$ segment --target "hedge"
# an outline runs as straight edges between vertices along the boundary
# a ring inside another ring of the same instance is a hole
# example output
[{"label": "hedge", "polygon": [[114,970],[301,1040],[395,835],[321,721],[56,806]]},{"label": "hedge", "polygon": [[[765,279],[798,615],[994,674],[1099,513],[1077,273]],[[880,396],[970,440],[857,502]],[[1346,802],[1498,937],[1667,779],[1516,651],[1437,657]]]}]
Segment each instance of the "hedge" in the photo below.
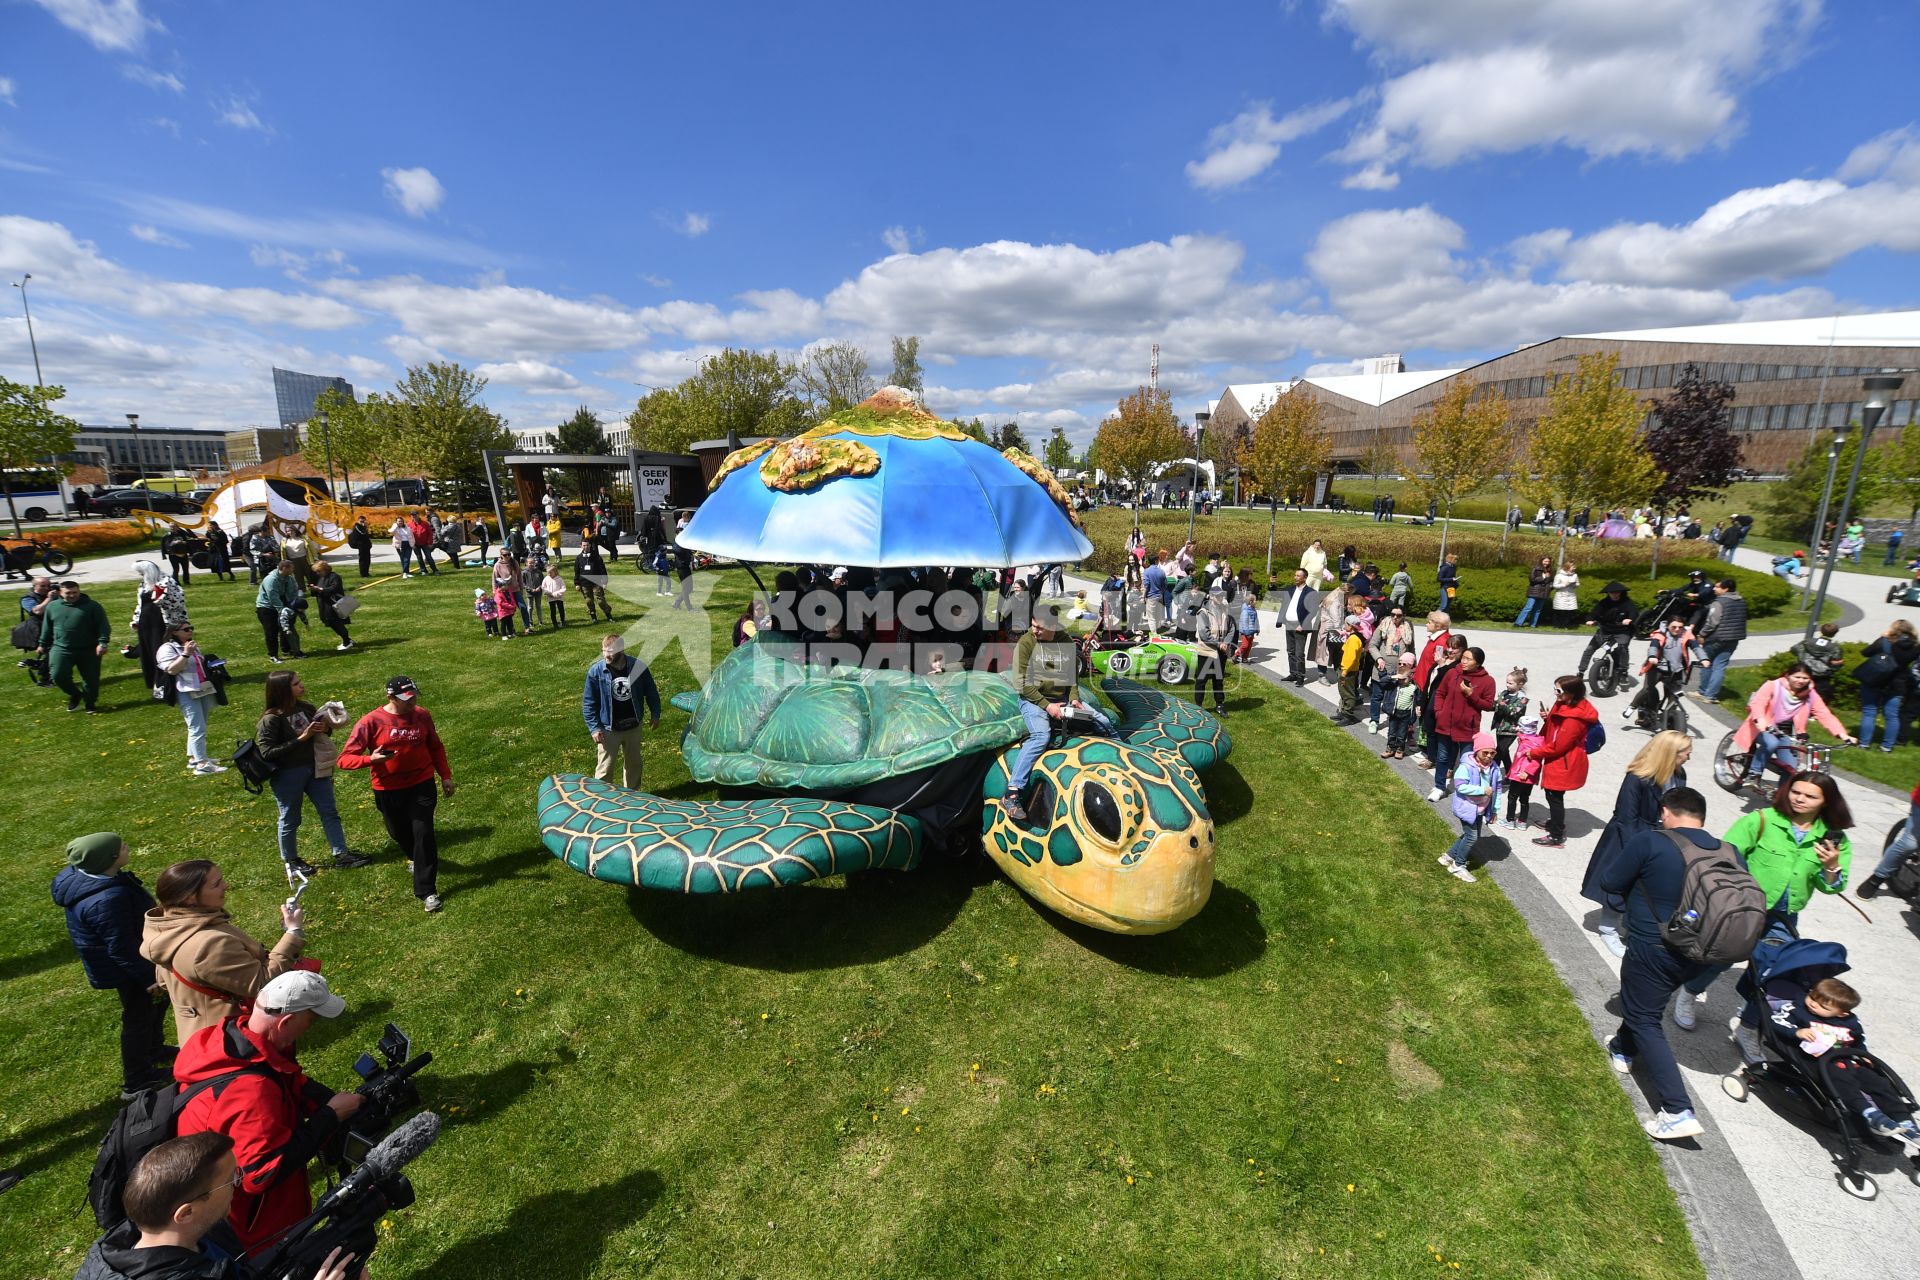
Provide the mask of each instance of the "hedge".
[{"label": "hedge", "polygon": [[110,552],[141,546],[152,540],[152,536],[140,522],[131,520],[101,520],[80,522],[34,533],[34,537],[47,542],[62,551],[76,557]]},{"label": "hedge", "polygon": [[[1577,592],[1583,621],[1603,598],[1605,585],[1617,576],[1628,588],[1629,597],[1643,607],[1651,607],[1659,590],[1684,586],[1692,569],[1700,569],[1716,579],[1732,575],[1748,604],[1751,619],[1762,622],[1791,612],[1793,594],[1785,583],[1771,575],[1735,568],[1713,560],[1685,561],[1662,565],[1657,581],[1648,581],[1644,567],[1636,575],[1618,575],[1602,571],[1591,571],[1577,559],[1581,581]],[[1459,595],[1448,611],[1456,622],[1487,621],[1513,622],[1522,607],[1529,578],[1529,567],[1522,565],[1461,571]],[[1416,617],[1438,606],[1439,592],[1432,568],[1408,566],[1416,582],[1410,605]]]}]

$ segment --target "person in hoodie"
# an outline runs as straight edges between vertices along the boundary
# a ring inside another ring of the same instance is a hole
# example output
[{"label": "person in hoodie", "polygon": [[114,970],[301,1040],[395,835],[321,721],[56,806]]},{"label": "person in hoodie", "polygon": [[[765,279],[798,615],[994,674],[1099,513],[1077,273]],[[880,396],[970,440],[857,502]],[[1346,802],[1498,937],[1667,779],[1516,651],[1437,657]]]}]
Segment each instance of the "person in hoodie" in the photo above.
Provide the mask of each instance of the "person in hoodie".
[{"label": "person in hoodie", "polygon": [[336,766],[347,770],[369,768],[376,805],[394,842],[408,852],[414,891],[428,912],[438,912],[443,904],[437,891],[436,774],[440,793],[450,798],[456,790],[446,752],[429,713],[417,705],[418,689],[411,678],[398,674],[387,682],[388,701],[356,722]]},{"label": "person in hoodie", "polygon": [[123,1100],[166,1082],[164,1064],[173,1054],[163,1041],[164,1007],[155,1002],[154,970],[139,954],[143,917],[154,901],[139,879],[126,870],[131,851],[116,832],[98,832],[71,839],[66,850],[66,864],[52,883],[52,900],[65,911],[66,927],[92,989],[115,991],[122,1009],[120,1041]]},{"label": "person in hoodie", "polygon": [[138,954],[152,966],[170,998],[179,1042],[184,1045],[195,1033],[224,1019],[252,1000],[267,982],[292,968],[317,966],[301,959],[304,946],[304,911],[297,906],[281,905],[282,934],[271,950],[234,924],[227,909],[228,887],[220,868],[208,859],[189,859],[171,865],[157,878],[153,892],[159,903],[146,911]]},{"label": "person in hoodie", "polygon": [[[238,1243],[224,1227],[240,1177],[232,1139],[218,1132],[204,1132],[161,1142],[140,1159],[128,1177],[123,1196],[127,1216],[93,1243],[74,1280],[241,1280],[243,1273],[232,1259]],[[314,1280],[343,1280],[354,1271],[354,1256],[342,1247],[333,1249],[314,1276]]]},{"label": "person in hoodie", "polygon": [[1630,646],[1639,609],[1631,599],[1624,584],[1616,580],[1608,582],[1603,589],[1603,597],[1596,605],[1586,624],[1596,627],[1596,631],[1583,652],[1576,669],[1581,672],[1587,671],[1589,662],[1603,646],[1614,650],[1615,671],[1622,674],[1627,670]]},{"label": "person in hoodie", "polygon": [[1549,810],[1545,834],[1533,840],[1536,845],[1553,848],[1564,847],[1566,834],[1565,795],[1584,786],[1588,770],[1587,737],[1589,729],[1599,720],[1597,711],[1587,699],[1585,683],[1577,674],[1559,677],[1555,683],[1556,695],[1553,704],[1541,704],[1543,745],[1533,756],[1542,763],[1541,780]]}]

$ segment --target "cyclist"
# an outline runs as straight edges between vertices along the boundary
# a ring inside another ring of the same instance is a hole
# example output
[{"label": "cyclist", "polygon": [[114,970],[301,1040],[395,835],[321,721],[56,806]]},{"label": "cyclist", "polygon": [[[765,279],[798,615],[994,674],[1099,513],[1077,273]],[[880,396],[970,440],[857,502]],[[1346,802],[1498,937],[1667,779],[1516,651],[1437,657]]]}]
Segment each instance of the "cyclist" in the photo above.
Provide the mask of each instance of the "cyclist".
[{"label": "cyclist", "polygon": [[1849,746],[1856,742],[1813,687],[1813,677],[1803,663],[1795,662],[1779,677],[1760,685],[1749,701],[1747,716],[1734,735],[1734,752],[1749,752],[1745,779],[1761,775],[1768,761],[1778,761],[1790,774],[1800,770],[1793,753],[1793,743],[1806,734],[1810,717]]},{"label": "cyclist", "polygon": [[1641,671],[1644,677],[1643,686],[1621,715],[1644,729],[1652,729],[1666,700],[1677,697],[1691,670],[1690,648],[1692,637],[1684,617],[1675,616],[1669,620],[1665,629],[1654,631],[1649,637],[1649,647]]},{"label": "cyclist", "polygon": [[1598,628],[1582,655],[1577,670],[1584,673],[1596,652],[1604,646],[1612,651],[1616,681],[1626,673],[1628,651],[1639,609],[1630,598],[1624,584],[1614,579],[1603,588],[1603,595],[1586,624]]}]

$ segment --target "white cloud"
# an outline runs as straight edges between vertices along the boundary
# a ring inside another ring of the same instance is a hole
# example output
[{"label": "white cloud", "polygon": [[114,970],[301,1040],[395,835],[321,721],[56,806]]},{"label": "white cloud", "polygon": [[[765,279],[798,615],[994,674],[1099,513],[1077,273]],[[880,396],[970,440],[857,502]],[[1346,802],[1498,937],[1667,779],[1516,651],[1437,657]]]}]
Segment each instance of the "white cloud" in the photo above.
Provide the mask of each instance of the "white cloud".
[{"label": "white cloud", "polygon": [[708,215],[690,211],[684,214],[673,226],[676,231],[690,238],[696,238],[707,233],[710,228],[711,221]]},{"label": "white cloud", "polygon": [[671,279],[650,273],[642,273],[639,277],[643,282],[656,288],[671,288],[673,283]]},{"label": "white cloud", "polygon": [[394,376],[391,367],[383,362],[359,355],[333,357],[333,365],[343,369],[357,387],[392,381]]},{"label": "white cloud", "polygon": [[0,76],[0,102],[10,106],[16,106],[16,84],[10,77]]},{"label": "white cloud", "polygon": [[435,235],[404,225],[354,214],[320,213],[296,217],[263,216],[161,196],[136,195],[122,201],[130,212],[163,227],[250,243],[290,246],[316,250],[399,257],[474,266],[492,266],[518,261],[512,256],[471,242]]},{"label": "white cloud", "polygon": [[64,225],[15,215],[0,215],[0,271],[32,270],[38,291],[146,318],[163,318],[187,315],[216,315],[246,322],[314,329],[336,329],[358,324],[361,318],[352,308],[334,299],[255,288],[232,289],[192,282],[159,280],[130,270],[101,256],[93,243],[75,239]]},{"label": "white cloud", "polygon": [[152,117],[145,120],[146,125],[152,128],[164,131],[168,133],[177,140],[181,137],[181,129],[178,121],[168,117]]},{"label": "white cloud", "polygon": [[917,226],[909,230],[905,225],[894,225],[884,229],[881,234],[881,239],[890,252],[897,254],[910,253],[916,245],[924,242],[925,237],[924,230]]},{"label": "white cloud", "polygon": [[1398,174],[1388,170],[1382,161],[1373,161],[1345,177],[1340,185],[1347,189],[1374,190],[1384,191],[1396,188],[1400,181]]},{"label": "white cloud", "polygon": [[1681,158],[1738,132],[1740,97],[1752,84],[1792,57],[1821,16],[1822,0],[1529,0],[1325,0],[1326,21],[1349,29],[1389,73],[1377,87],[1378,106],[1336,157],[1362,167],[1358,185],[1374,189],[1389,176],[1386,166],[1403,160],[1440,167],[1471,156],[1562,144],[1599,158],[1637,152]]},{"label": "white cloud", "polygon": [[124,76],[133,82],[155,90],[165,90],[178,94],[184,92],[184,84],[179,77],[171,73],[162,72],[140,64],[124,64],[121,69]]},{"label": "white cloud", "polygon": [[1186,165],[1187,178],[1196,187],[1217,190],[1239,185],[1263,172],[1277,160],[1283,145],[1325,127],[1352,109],[1354,99],[1343,99],[1296,109],[1277,120],[1272,116],[1272,103],[1260,102],[1210,132],[1205,156]]},{"label": "white cloud", "polygon": [[511,385],[536,394],[569,394],[579,391],[583,385],[577,378],[556,366],[542,361],[524,359],[510,362],[479,364],[475,371],[490,382]]},{"label": "white cloud", "polygon": [[154,227],[144,224],[136,223],[129,226],[129,232],[138,240],[161,247],[184,249],[189,247],[186,243]]},{"label": "white cloud", "polygon": [[231,96],[214,101],[217,123],[238,129],[270,135],[273,130],[260,119],[250,102],[238,96]]},{"label": "white cloud", "polygon": [[382,169],[386,195],[395,202],[409,215],[416,218],[423,217],[437,209],[445,198],[445,189],[433,173],[424,167],[398,168]]},{"label": "white cloud", "polygon": [[148,30],[164,30],[159,22],[147,17],[141,10],[139,0],[35,0],[38,4],[66,27],[84,37],[101,52],[134,52],[143,47]]}]

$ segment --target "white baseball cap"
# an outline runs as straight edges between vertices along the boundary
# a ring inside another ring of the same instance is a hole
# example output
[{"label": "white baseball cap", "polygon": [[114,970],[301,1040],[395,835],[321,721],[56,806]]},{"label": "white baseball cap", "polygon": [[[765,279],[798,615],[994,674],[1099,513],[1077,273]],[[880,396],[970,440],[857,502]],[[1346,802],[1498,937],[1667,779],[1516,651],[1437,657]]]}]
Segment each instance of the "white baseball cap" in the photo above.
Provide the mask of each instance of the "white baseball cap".
[{"label": "white baseball cap", "polygon": [[275,977],[261,988],[255,1001],[259,1007],[281,1013],[311,1011],[325,1018],[336,1018],[345,1008],[344,999],[331,992],[326,980],[318,973],[305,970],[293,970]]}]

